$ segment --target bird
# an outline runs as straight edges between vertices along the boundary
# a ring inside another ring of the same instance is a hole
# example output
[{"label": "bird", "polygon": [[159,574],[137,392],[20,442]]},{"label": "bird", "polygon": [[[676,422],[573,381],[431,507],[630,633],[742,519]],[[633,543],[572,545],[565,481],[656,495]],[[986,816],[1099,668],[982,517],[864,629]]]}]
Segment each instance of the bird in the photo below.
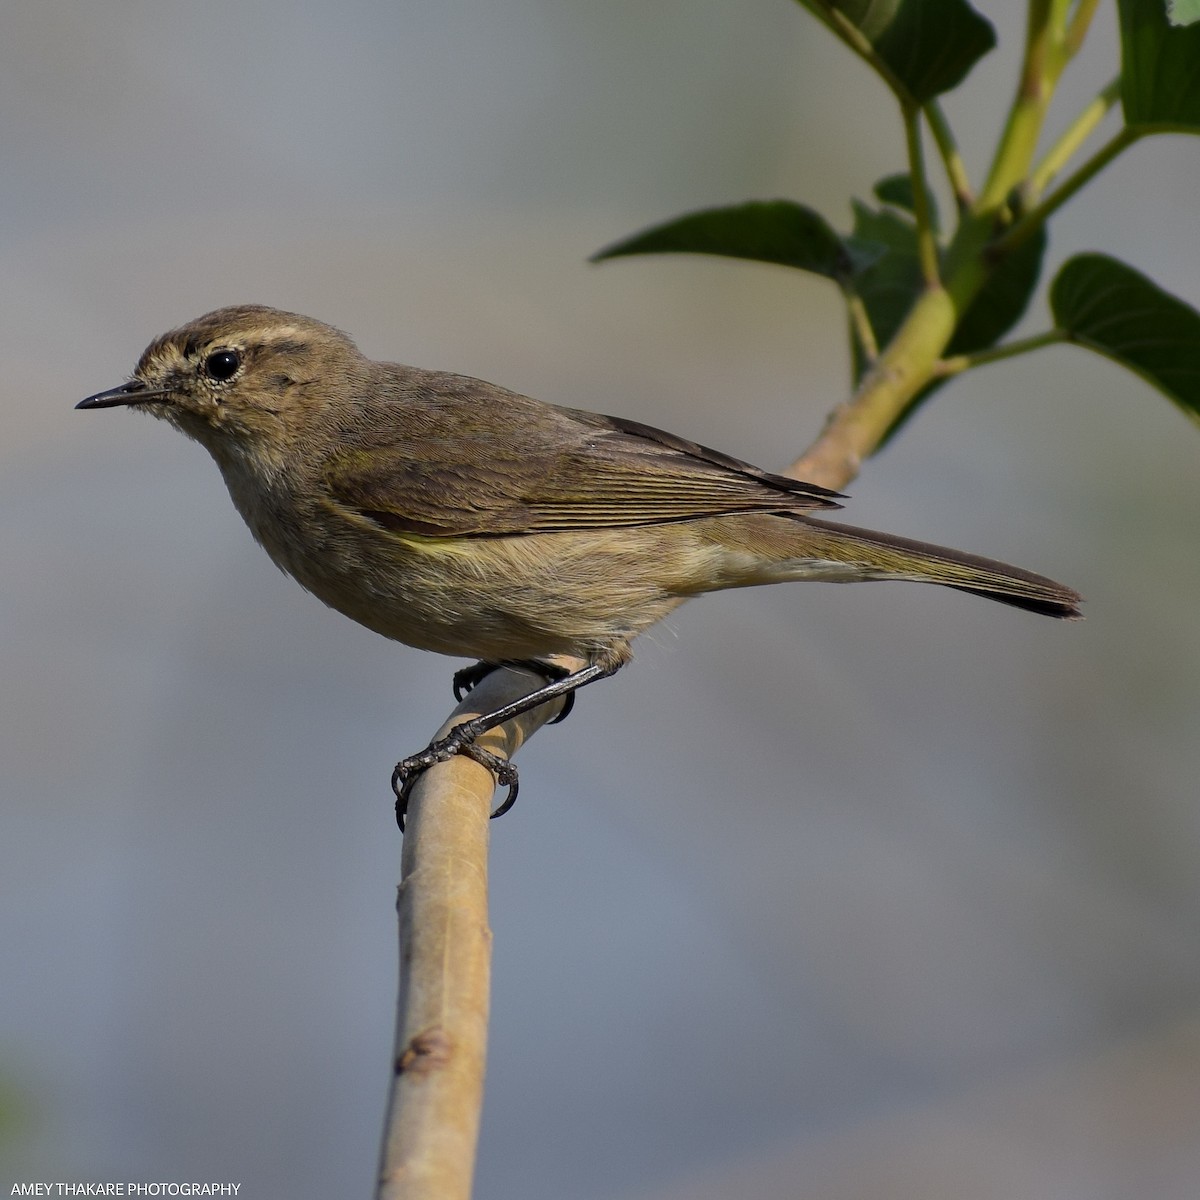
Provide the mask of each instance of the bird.
[{"label": "bird", "polygon": [[[387,638],[421,649],[480,660],[468,683],[497,664],[532,663],[548,681],[518,700],[468,721],[396,766],[398,817],[413,779],[427,767],[461,752],[485,764],[509,790],[504,812],[516,796],[516,767],[474,745],[476,737],[504,721],[616,672],[631,659],[633,640],[691,597],[718,590],[793,581],[905,580],[939,584],[1054,618],[1078,618],[1079,593],[1044,576],[957,550],[832,522],[814,514],[839,509],[843,494],[771,471],[634,420],[550,404],[468,376],[369,359],[344,332],[318,320],[258,304],[218,308],[151,341],[127,382],[84,398],[76,408],[130,407],[164,420],[208,449],[252,535],[277,565],[329,606]],[[565,654],[586,664],[569,674],[547,660]]]}]

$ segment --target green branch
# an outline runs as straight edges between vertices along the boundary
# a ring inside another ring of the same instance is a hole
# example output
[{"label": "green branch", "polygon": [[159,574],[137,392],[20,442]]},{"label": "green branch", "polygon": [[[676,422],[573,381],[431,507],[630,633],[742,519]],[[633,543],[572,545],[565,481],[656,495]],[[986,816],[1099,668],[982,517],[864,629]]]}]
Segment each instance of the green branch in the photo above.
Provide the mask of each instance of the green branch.
[{"label": "green branch", "polygon": [[1040,197],[1050,182],[1064,167],[1119,100],[1121,87],[1120,76],[1116,76],[1083,110],[1068,127],[1039,163],[1031,176],[1029,193],[1034,198]]},{"label": "green branch", "polygon": [[1079,0],[1078,5],[1066,31],[1064,49],[1068,59],[1074,57],[1083,43],[1100,0]]},{"label": "green branch", "polygon": [[968,209],[974,201],[974,193],[952,131],[939,103],[935,98],[924,106],[924,112],[960,211]]},{"label": "green branch", "polygon": [[1010,252],[1047,221],[1053,213],[1070,199],[1116,157],[1139,138],[1146,131],[1125,126],[1055,189],[1019,219],[991,248],[992,254],[1001,255]]},{"label": "green branch", "polygon": [[920,108],[905,103],[902,108],[913,195],[919,258],[922,273],[926,286],[932,288],[941,286],[937,245],[930,212],[928,183],[925,171],[921,141],[920,120]]},{"label": "green branch", "polygon": [[907,101],[908,93],[906,86],[895,74],[887,63],[877,52],[871,42],[854,23],[835,8],[828,8],[822,4],[812,5],[804,4],[805,8],[874,69],[903,104]]},{"label": "green branch", "polygon": [[[1009,195],[1028,175],[1046,114],[1060,75],[1069,58],[1066,25],[1069,0],[1030,0],[1024,57],[1018,85],[988,178],[976,206],[979,212],[996,212],[1007,202]],[[1077,19],[1088,4],[1094,5],[1094,0],[1081,0],[1081,8],[1076,14]],[[1081,38],[1088,24],[1084,20],[1077,35]]]},{"label": "green branch", "polygon": [[865,304],[861,296],[853,292],[847,291],[845,297],[852,332],[858,343],[864,359],[869,366],[877,360],[879,354],[878,341]]},{"label": "green branch", "polygon": [[936,366],[935,373],[941,377],[948,377],[981,366],[1034,351],[1049,345],[1059,344],[1070,340],[1069,335],[1061,329],[1051,329],[1042,333],[977,352],[944,359]]}]

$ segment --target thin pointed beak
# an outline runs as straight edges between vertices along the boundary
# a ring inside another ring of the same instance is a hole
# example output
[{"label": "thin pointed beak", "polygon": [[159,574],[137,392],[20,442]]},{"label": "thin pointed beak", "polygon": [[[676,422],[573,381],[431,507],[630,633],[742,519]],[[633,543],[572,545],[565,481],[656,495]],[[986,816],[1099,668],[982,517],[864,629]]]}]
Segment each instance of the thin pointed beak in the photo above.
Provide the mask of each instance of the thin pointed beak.
[{"label": "thin pointed beak", "polygon": [[150,389],[146,383],[137,379],[85,398],[76,405],[75,409],[91,409],[135,405],[163,399],[170,393],[166,391]]}]

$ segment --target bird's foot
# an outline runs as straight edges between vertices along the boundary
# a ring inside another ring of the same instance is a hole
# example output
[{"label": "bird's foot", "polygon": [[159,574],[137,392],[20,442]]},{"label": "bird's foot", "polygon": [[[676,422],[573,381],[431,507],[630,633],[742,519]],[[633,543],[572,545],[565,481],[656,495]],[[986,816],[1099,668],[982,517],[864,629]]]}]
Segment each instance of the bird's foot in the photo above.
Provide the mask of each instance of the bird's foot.
[{"label": "bird's foot", "polygon": [[[511,808],[517,797],[517,769],[507,760],[482,749],[475,744],[476,737],[552,700],[563,700],[564,710],[556,719],[560,721],[569,709],[574,693],[578,688],[615,673],[623,663],[624,658],[612,657],[608,661],[592,663],[574,673],[545,663],[520,664],[543,674],[555,672],[557,676],[532,692],[455,726],[447,735],[431,743],[426,749],[399,762],[393,771],[392,786],[396,796],[396,815],[399,826],[403,831],[410,791],[417,777],[425,770],[458,754],[464,754],[493,772],[499,785],[509,789],[505,799],[491,815],[500,816]],[[494,668],[491,664],[482,663],[468,671],[462,680],[456,679],[456,687],[475,676],[477,681]]]},{"label": "bird's foot", "polygon": [[422,751],[400,761],[392,773],[392,787],[396,797],[395,813],[399,830],[404,831],[410,793],[418,777],[431,766],[461,754],[480,764],[493,773],[498,785],[508,789],[503,801],[491,814],[492,818],[504,815],[513,805],[517,797],[519,781],[517,769],[511,762],[478,746],[474,741],[478,731],[472,729],[472,721],[456,727],[446,736],[433,742]]}]

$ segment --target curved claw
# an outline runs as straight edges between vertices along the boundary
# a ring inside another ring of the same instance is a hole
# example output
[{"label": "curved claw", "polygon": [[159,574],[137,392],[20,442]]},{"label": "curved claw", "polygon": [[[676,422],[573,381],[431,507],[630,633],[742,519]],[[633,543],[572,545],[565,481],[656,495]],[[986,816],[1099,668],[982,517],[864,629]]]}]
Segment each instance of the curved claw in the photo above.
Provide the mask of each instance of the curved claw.
[{"label": "curved claw", "polygon": [[576,695],[573,691],[562,698],[562,706],[558,715],[548,722],[549,725],[557,724],[563,721],[569,716],[575,706]]},{"label": "curved claw", "polygon": [[486,676],[498,669],[501,664],[481,660],[455,672],[452,678],[452,687],[455,700],[460,703]]},{"label": "curved claw", "polygon": [[519,790],[519,777],[517,769],[510,761],[483,749],[472,742],[465,744],[459,752],[493,772],[498,786],[507,788],[507,794],[502,802],[490,815],[490,820],[506,814],[514,806]]},{"label": "curved claw", "polygon": [[409,796],[417,778],[428,768],[451,757],[460,750],[464,739],[453,737],[457,730],[443,738],[432,742],[421,752],[407,757],[396,764],[392,774],[392,787],[396,797],[396,817],[399,830],[404,831]]},{"label": "curved claw", "polygon": [[396,765],[392,775],[391,786],[396,797],[395,808],[396,823],[401,833],[405,832],[405,823],[410,793],[416,779],[425,767],[411,768],[410,761],[406,759]]}]

